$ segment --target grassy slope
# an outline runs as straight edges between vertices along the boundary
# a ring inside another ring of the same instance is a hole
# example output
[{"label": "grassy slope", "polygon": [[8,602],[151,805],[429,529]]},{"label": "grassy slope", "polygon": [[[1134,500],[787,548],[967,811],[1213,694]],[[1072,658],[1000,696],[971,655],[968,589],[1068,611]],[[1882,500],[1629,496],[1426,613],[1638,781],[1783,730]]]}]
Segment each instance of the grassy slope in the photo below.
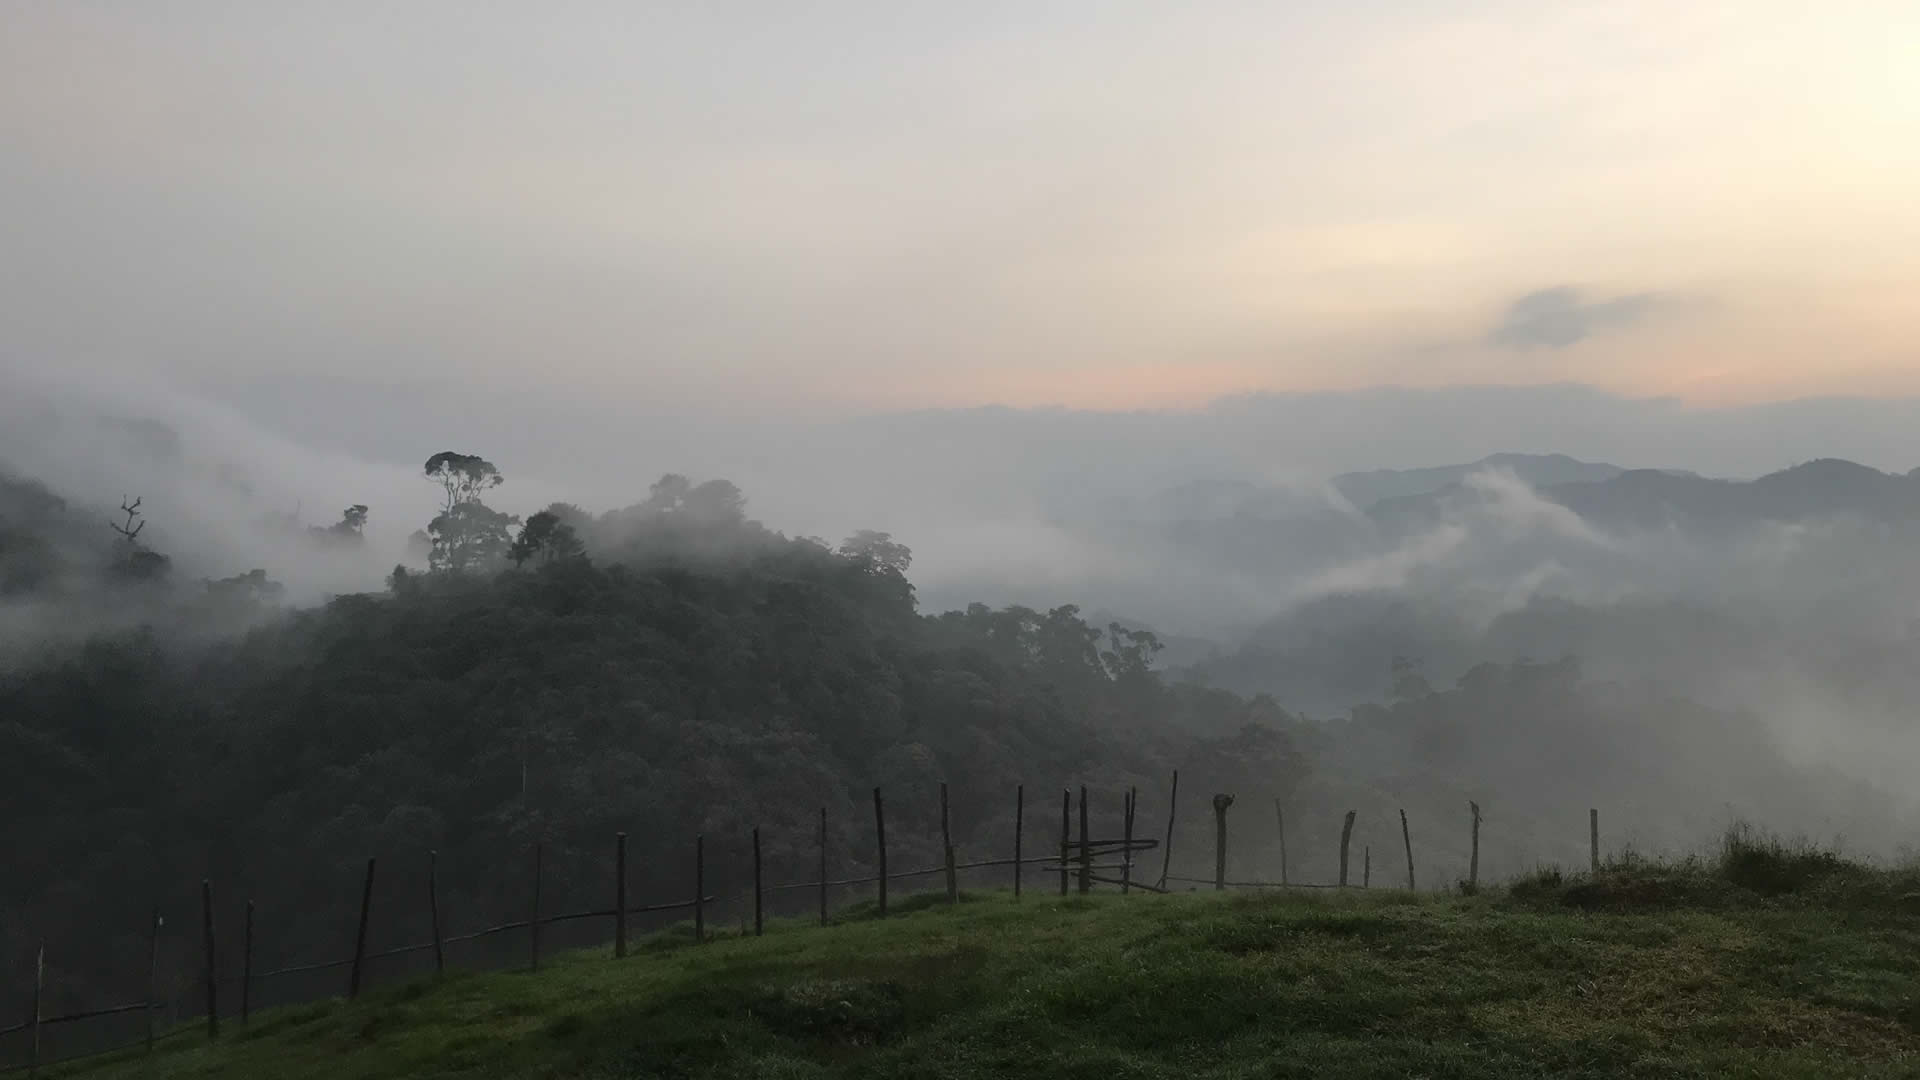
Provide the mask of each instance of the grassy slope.
[{"label": "grassy slope", "polygon": [[1378,892],[1330,896],[1029,897],[1018,905],[1002,893],[971,900],[953,911],[918,897],[913,914],[822,929],[779,925],[763,937],[695,946],[664,938],[618,964],[604,950],[563,956],[544,972],[464,975],[268,1014],[213,1048],[181,1040],[152,1060],[107,1061],[75,1074],[91,1077],[844,1077],[1415,1076],[1920,1076],[1920,933],[1900,914],[1770,905],[1597,914],[1485,898],[1453,899]]}]

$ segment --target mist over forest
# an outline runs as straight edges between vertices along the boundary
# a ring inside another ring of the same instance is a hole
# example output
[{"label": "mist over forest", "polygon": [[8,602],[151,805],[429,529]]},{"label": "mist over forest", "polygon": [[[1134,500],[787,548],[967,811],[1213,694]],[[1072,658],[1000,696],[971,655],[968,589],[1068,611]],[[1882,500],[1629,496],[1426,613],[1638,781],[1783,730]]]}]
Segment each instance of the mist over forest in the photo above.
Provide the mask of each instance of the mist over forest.
[{"label": "mist over forest", "polygon": [[[1582,857],[1584,809],[1604,806],[1610,841],[1648,851],[1685,850],[1734,819],[1843,844],[1871,857],[1902,855],[1916,809],[1898,768],[1919,745],[1908,712],[1920,679],[1920,473],[1898,468],[1898,409],[1856,402],[1842,439],[1871,464],[1822,454],[1811,435],[1750,443],[1745,473],[1715,473],[1751,425],[1794,431],[1793,408],[1697,415],[1567,387],[1228,401],[1194,414],[992,410],[917,414],[668,435],[616,433],[553,420],[514,433],[469,414],[527,464],[428,415],[386,435],[413,452],[358,436],[372,414],[316,395],[305,430],[180,387],[109,390],[20,381],[0,411],[0,796],[20,842],[4,891],[6,955],[23,957],[41,935],[62,942],[63,994],[110,997],[151,903],[183,907],[202,876],[287,918],[332,909],[369,853],[404,864],[435,848],[460,911],[504,910],[517,900],[493,865],[539,841],[565,895],[594,887],[613,830],[633,830],[661,889],[680,888],[686,839],[704,833],[725,853],[756,824],[768,829],[776,872],[812,865],[811,814],[828,807],[837,864],[872,859],[860,800],[877,783],[897,803],[903,859],[935,851],[934,788],[952,784],[961,845],[998,845],[1012,826],[1008,791],[1137,787],[1157,815],[1173,768],[1187,793],[1235,792],[1245,808],[1236,871],[1272,874],[1271,806],[1286,808],[1294,879],[1329,878],[1340,812],[1359,811],[1358,844],[1388,845],[1401,807],[1416,823],[1422,879],[1444,885],[1459,877],[1469,799],[1488,815],[1483,871],[1497,876]],[[1415,438],[1418,409],[1512,411],[1518,395],[1564,435],[1490,425],[1470,447],[1451,420]],[[276,963],[337,944],[318,931],[275,936]],[[1207,824],[1196,811],[1181,823],[1176,861],[1203,857]],[[1817,434],[1841,405],[1800,405]]]}]

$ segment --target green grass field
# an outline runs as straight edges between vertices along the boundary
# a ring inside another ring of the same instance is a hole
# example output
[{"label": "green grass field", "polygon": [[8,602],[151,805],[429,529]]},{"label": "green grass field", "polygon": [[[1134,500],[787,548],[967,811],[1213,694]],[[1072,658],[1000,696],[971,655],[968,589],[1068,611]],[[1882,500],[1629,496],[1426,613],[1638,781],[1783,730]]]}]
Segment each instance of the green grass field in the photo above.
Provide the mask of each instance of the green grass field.
[{"label": "green grass field", "polygon": [[561,956],[539,973],[464,974],[261,1015],[209,1047],[197,1035],[169,1041],[151,1060],[132,1055],[43,1073],[101,1078],[670,1077],[1401,1077],[1920,1077],[1920,917],[1903,913],[1905,877],[1844,864],[1741,867],[1730,854],[1711,866],[1615,868],[1594,881],[1543,875],[1489,895],[1441,898],[1385,891],[1267,895],[969,896],[956,908],[933,896],[913,897],[885,922],[852,914],[831,928],[773,924],[765,936],[694,944],[672,933],[648,941],[620,962],[604,949]]}]

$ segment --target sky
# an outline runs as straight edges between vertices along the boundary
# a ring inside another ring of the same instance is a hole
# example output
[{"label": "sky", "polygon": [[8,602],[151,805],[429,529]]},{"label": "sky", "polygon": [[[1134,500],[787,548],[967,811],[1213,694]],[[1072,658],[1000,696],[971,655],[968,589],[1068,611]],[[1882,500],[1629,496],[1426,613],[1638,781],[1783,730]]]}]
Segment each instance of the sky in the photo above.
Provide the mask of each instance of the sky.
[{"label": "sky", "polygon": [[1656,2],[1043,3],[567,4],[12,1],[0,7],[0,361],[19,371],[140,374],[186,385],[282,387],[305,377],[489,389],[692,414],[848,414],[989,404],[1182,409],[1244,392],[1574,383],[1708,407],[1816,396],[1920,394],[1920,137],[1920,9],[1907,0]]}]

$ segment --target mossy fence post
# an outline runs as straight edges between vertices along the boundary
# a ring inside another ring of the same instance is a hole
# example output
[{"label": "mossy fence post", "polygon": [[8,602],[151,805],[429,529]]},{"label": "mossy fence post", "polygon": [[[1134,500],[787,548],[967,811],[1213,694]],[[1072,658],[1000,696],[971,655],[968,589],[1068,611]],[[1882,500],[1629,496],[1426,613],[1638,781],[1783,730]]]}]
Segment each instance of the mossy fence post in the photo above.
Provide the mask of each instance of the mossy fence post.
[{"label": "mossy fence post", "polygon": [[249,898],[245,906],[243,936],[243,965],[241,985],[241,1021],[244,1026],[250,1023],[250,1004],[253,964],[253,932],[255,909],[255,902]]},{"label": "mossy fence post", "polygon": [[948,784],[944,780],[940,784],[940,817],[944,879],[948,903],[952,905],[957,903],[957,875],[954,848],[951,837]]},{"label": "mossy fence post", "polygon": [[1407,870],[1407,887],[1410,892],[1416,890],[1414,860],[1411,846],[1407,815],[1404,809],[1400,809],[1400,815],[1406,854]]},{"label": "mossy fence post", "polygon": [[1339,853],[1339,866],[1338,885],[1345,888],[1348,884],[1348,876],[1350,841],[1356,815],[1355,811],[1350,810],[1346,813],[1341,834]]},{"label": "mossy fence post", "polygon": [[1227,812],[1234,801],[1234,795],[1221,793],[1213,795],[1212,804],[1216,820],[1216,839],[1215,884],[1216,891],[1224,891],[1226,884],[1227,834]]},{"label": "mossy fence post", "polygon": [[1070,790],[1063,789],[1061,828],[1059,848],[1059,893],[1063,897],[1069,894],[1069,868],[1071,833],[1072,795]]},{"label": "mossy fence post", "polygon": [[1024,784],[1016,786],[1016,808],[1014,838],[1013,890],[1015,899],[1020,900],[1022,893],[1023,850],[1024,804]]},{"label": "mossy fence post", "polygon": [[1171,790],[1169,800],[1169,813],[1163,857],[1163,868],[1157,886],[1164,890],[1167,886],[1170,869],[1171,854],[1173,849],[1174,829],[1177,814],[1179,773],[1177,769],[1172,772]]},{"label": "mossy fence post", "polygon": [[1091,850],[1089,820],[1088,791],[1086,785],[1082,784],[1079,789],[1079,847],[1078,858],[1079,866],[1077,880],[1079,893],[1085,895],[1091,891]]},{"label": "mossy fence post", "polygon": [[1598,813],[1597,808],[1591,808],[1589,812],[1590,838],[1590,872],[1595,875],[1599,874],[1600,866],[1600,853],[1598,819]]},{"label": "mossy fence post", "polygon": [[1363,880],[1362,885],[1363,889],[1370,889],[1370,845],[1363,845]]},{"label": "mossy fence post", "polygon": [[1279,845],[1280,861],[1280,884],[1285,887],[1289,884],[1287,851],[1285,831],[1284,810],[1280,799],[1276,798],[1275,803]]},{"label": "mossy fence post", "polygon": [[1123,834],[1121,880],[1122,895],[1130,894],[1134,828],[1137,791],[1130,787],[1126,795],[1123,817]]},{"label": "mossy fence post", "polygon": [[215,933],[212,894],[210,880],[202,879],[203,919],[204,977],[208,1037],[213,1040],[219,1036],[219,1026],[217,999],[217,975]]},{"label": "mossy fence post", "polygon": [[429,850],[428,892],[430,925],[432,935],[436,977],[444,974],[444,938],[439,912],[437,881],[437,850]]},{"label": "mossy fence post", "polygon": [[1480,840],[1481,812],[1476,802],[1470,801],[1471,821],[1471,847],[1468,886],[1470,892],[1477,891]]},{"label": "mossy fence post", "polygon": [[694,850],[694,878],[695,884],[694,907],[694,927],[696,944],[706,941],[705,931],[704,842],[704,835],[696,835]]},{"label": "mossy fence post", "polygon": [[878,915],[884,918],[887,914],[888,903],[887,858],[884,822],[884,804],[880,787],[874,787],[873,794],[876,829],[878,872]]}]

